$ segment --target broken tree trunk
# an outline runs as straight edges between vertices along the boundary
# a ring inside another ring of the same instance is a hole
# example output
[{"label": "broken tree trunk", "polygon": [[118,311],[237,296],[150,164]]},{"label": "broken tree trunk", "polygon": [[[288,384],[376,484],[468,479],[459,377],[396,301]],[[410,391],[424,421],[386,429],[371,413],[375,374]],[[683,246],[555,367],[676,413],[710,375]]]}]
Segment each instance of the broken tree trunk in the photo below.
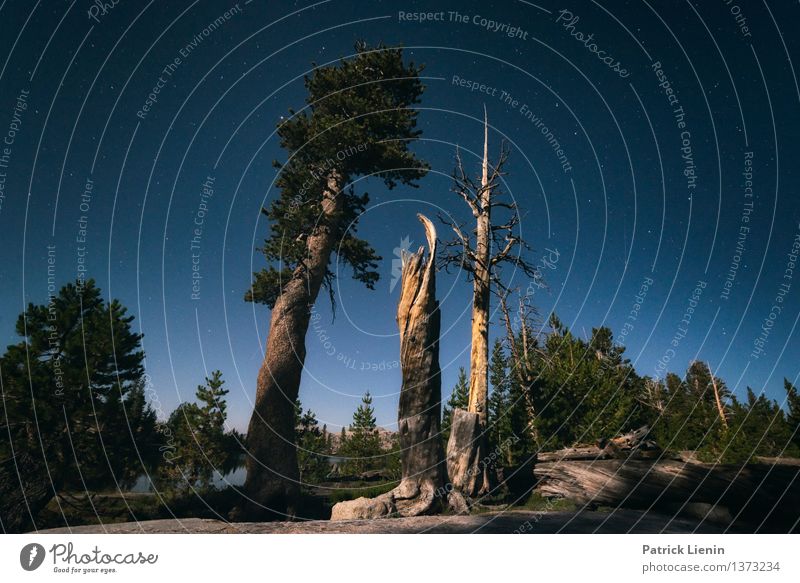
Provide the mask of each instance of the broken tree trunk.
[{"label": "broken tree trunk", "polygon": [[364,519],[398,515],[405,517],[436,513],[451,505],[457,512],[465,509],[464,501],[455,493],[448,493],[446,472],[440,434],[441,383],[439,357],[440,311],[435,295],[435,274],[436,232],[432,223],[422,215],[417,215],[425,227],[430,256],[425,260],[423,247],[415,253],[403,255],[401,290],[397,319],[400,335],[400,360],[402,372],[402,385],[399,404],[398,421],[400,439],[402,476],[399,486],[390,492],[373,499],[361,498],[336,504],[333,508],[331,520]]}]

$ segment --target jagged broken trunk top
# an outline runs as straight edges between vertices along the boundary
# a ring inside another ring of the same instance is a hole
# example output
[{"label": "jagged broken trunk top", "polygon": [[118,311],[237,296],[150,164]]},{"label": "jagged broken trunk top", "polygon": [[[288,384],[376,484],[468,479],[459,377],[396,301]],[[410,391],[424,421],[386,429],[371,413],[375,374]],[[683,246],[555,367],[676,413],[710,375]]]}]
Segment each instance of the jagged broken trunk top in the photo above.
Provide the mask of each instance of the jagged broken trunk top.
[{"label": "jagged broken trunk top", "polygon": [[426,260],[421,247],[416,253],[403,255],[401,291],[397,315],[400,338],[400,361],[402,365],[402,385],[399,403],[398,419],[402,459],[402,479],[429,480],[437,489],[445,484],[445,470],[440,435],[441,374],[439,360],[440,311],[436,298],[434,262],[436,247],[435,230],[427,219],[419,216],[425,225],[431,256]]},{"label": "jagged broken trunk top", "polygon": [[425,226],[429,249],[429,258],[425,258],[423,249],[403,257],[402,282],[397,318],[400,335],[400,359],[402,371],[402,386],[400,395],[398,417],[401,451],[402,477],[400,485],[390,492],[373,499],[362,498],[334,505],[331,520],[363,519],[383,517],[392,515],[415,516],[439,512],[449,505],[455,511],[462,512],[467,508],[463,500],[458,494],[448,496],[446,485],[447,477],[440,431],[441,386],[439,356],[440,315],[435,293],[435,273],[436,233],[433,224],[425,216],[417,215]]}]

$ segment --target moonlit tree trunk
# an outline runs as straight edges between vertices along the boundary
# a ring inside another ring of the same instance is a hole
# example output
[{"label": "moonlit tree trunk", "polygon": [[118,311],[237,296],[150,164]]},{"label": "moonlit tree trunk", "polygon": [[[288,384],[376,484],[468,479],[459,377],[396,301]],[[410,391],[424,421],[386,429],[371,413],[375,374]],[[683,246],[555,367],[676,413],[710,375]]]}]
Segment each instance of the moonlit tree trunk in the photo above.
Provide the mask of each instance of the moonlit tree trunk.
[{"label": "moonlit tree trunk", "polygon": [[471,337],[470,384],[468,408],[469,412],[478,414],[481,426],[486,427],[488,408],[488,364],[489,352],[488,333],[491,280],[490,266],[491,240],[491,192],[488,173],[488,124],[484,125],[484,149],[482,165],[481,188],[478,198],[481,209],[476,222],[476,236],[474,270],[474,292],[472,314]]},{"label": "moonlit tree trunk", "polygon": [[417,253],[404,255],[403,259],[401,292],[398,306],[397,319],[400,336],[400,359],[402,371],[402,383],[398,412],[398,423],[400,439],[402,476],[400,485],[390,492],[372,499],[362,498],[337,504],[332,510],[332,520],[378,518],[392,515],[413,516],[436,513],[450,506],[457,512],[467,509],[462,497],[447,487],[447,476],[440,434],[441,384],[439,356],[440,313],[435,294],[435,272],[436,232],[432,222],[422,215],[417,215],[425,227],[429,248],[429,256],[426,261],[422,247]]},{"label": "moonlit tree trunk", "polygon": [[400,359],[402,370],[402,385],[399,402],[398,417],[402,463],[402,482],[395,492],[396,506],[402,515],[417,515],[442,509],[445,496],[446,469],[440,435],[441,375],[439,360],[440,312],[436,298],[435,275],[436,233],[434,226],[425,216],[418,215],[425,227],[429,248],[429,258],[425,260],[422,247],[417,253],[405,255],[403,259],[401,290],[397,316],[400,339]]},{"label": "moonlit tree trunk", "polygon": [[[458,152],[456,168],[453,176],[455,193],[467,204],[475,220],[474,242],[466,230],[449,218],[440,215],[441,220],[452,228],[456,235],[455,239],[445,243],[445,251],[439,261],[443,267],[454,266],[470,275],[473,285],[473,302],[471,328],[470,385],[467,411],[455,410],[447,449],[448,471],[454,486],[467,496],[473,497],[489,493],[492,485],[492,468],[485,460],[490,459],[487,427],[489,351],[488,335],[491,294],[497,290],[508,291],[501,277],[501,264],[512,264],[517,271],[530,277],[535,277],[538,271],[522,257],[520,252],[527,246],[518,231],[519,215],[515,202],[505,202],[499,199],[499,181],[509,152],[502,146],[497,163],[490,167],[488,152],[488,117],[484,107],[484,138],[480,182],[474,181],[465,170]],[[492,210],[499,207],[511,212],[508,220],[497,222]]]},{"label": "moonlit tree trunk", "polygon": [[299,476],[295,440],[295,402],[297,398],[306,354],[305,338],[309,326],[311,311],[322,285],[332,250],[335,244],[336,223],[343,203],[338,176],[334,172],[328,179],[321,206],[323,216],[318,229],[307,238],[308,255],[303,265],[299,267],[278,298],[272,310],[265,356],[258,375],[255,407],[247,432],[248,456],[246,462],[247,471],[244,489],[247,498],[234,517],[252,520],[263,518],[279,518],[293,514],[299,488]]}]

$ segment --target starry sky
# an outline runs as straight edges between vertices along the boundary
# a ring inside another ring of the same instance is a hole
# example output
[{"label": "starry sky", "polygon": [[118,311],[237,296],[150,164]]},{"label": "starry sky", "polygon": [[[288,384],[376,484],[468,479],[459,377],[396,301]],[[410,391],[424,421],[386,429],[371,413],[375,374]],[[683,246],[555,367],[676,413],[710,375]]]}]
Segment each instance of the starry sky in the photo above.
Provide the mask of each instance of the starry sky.
[{"label": "starry sky", "polygon": [[[373,292],[339,273],[335,319],[324,294],[316,305],[301,390],[302,402],[333,430],[347,423],[365,390],[374,394],[378,423],[393,427],[400,383],[396,318],[398,250],[422,245],[423,234],[414,214],[444,212],[467,221],[465,205],[449,189],[457,145],[469,170],[478,173],[484,105],[488,111],[490,153],[506,142],[511,152],[502,191],[522,208],[521,232],[533,248],[528,258],[541,266],[548,285],[541,289],[519,272],[507,274],[545,317],[553,311],[581,337],[602,324],[610,327],[641,375],[682,374],[692,359],[703,359],[740,396],[748,385],[782,401],[782,377],[796,380],[800,308],[798,154],[800,92],[795,71],[799,40],[790,32],[800,9],[794,2],[587,1],[417,2],[395,1],[244,2],[111,2],[5,0],[0,5],[0,229],[3,259],[0,265],[0,340],[15,343],[14,321],[28,302],[46,302],[48,257],[53,259],[59,285],[75,278],[83,267],[109,297],[119,298],[135,316],[144,343],[156,410],[164,417],[213,369],[222,369],[229,387],[229,423],[243,430],[249,419],[269,321],[269,309],[242,301],[252,273],[265,265],[256,249],[268,232],[260,208],[276,197],[274,159],[286,160],[273,131],[282,116],[304,105],[303,77],[314,67],[352,56],[356,40],[404,46],[407,59],[424,64],[425,93],[419,106],[420,138],[411,148],[432,165],[419,187],[388,190],[372,179],[358,180],[355,187],[372,195],[358,231],[379,251],[381,279]],[[461,273],[438,274],[442,314],[441,361],[445,396],[468,361],[471,288]],[[491,335],[503,333],[495,312]]]}]

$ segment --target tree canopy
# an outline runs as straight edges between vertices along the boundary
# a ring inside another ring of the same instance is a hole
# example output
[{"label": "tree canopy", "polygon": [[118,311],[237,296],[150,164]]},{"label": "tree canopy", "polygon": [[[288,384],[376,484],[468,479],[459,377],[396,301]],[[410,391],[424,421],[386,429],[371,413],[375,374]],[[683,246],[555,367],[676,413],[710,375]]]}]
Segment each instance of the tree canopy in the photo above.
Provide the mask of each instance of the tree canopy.
[{"label": "tree canopy", "polygon": [[[352,268],[354,278],[372,289],[378,278],[376,267],[380,258],[368,242],[357,237],[358,220],[369,201],[368,192],[358,193],[351,183],[358,176],[376,175],[390,189],[400,183],[411,186],[426,173],[428,166],[409,150],[409,143],[418,137],[416,105],[424,87],[419,77],[422,67],[403,61],[402,49],[379,45],[371,49],[365,43],[357,43],[355,57],[341,60],[337,65],[316,67],[305,79],[307,105],[281,122],[277,131],[288,158],[285,163],[274,162],[279,172],[276,184],[281,193],[263,212],[273,226],[261,250],[270,265],[254,275],[252,287],[245,299],[272,306],[289,280],[303,276],[301,267],[309,251],[305,243],[309,235],[319,229],[330,229],[338,243],[335,249],[340,261]],[[323,218],[323,193],[333,185],[345,199],[337,216],[327,220]],[[335,271],[328,268],[325,274],[325,284],[330,293]]]}]

